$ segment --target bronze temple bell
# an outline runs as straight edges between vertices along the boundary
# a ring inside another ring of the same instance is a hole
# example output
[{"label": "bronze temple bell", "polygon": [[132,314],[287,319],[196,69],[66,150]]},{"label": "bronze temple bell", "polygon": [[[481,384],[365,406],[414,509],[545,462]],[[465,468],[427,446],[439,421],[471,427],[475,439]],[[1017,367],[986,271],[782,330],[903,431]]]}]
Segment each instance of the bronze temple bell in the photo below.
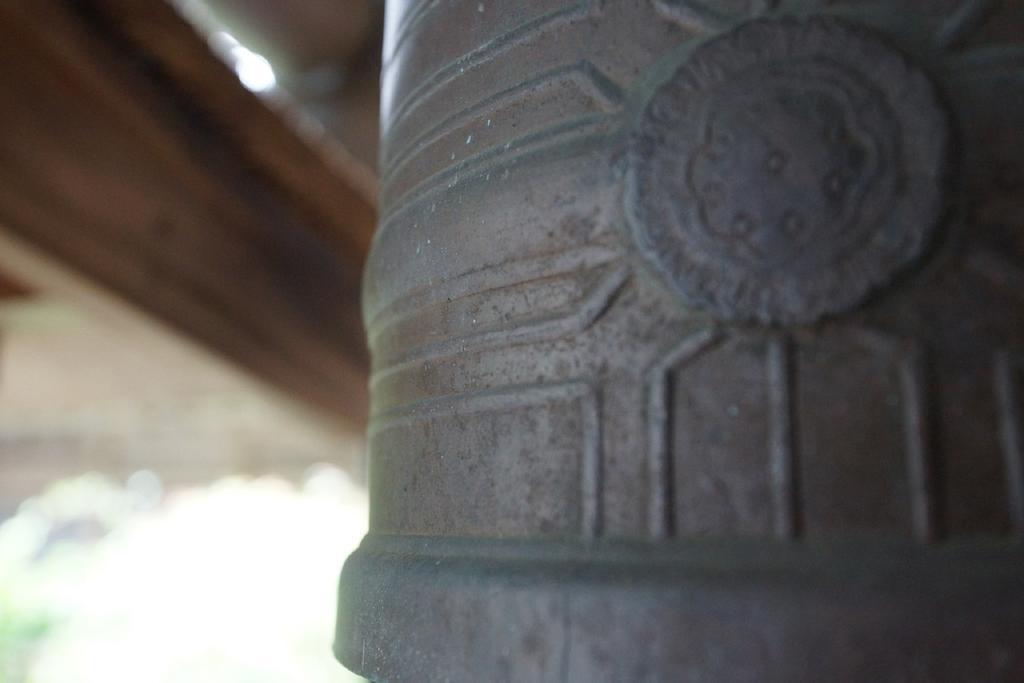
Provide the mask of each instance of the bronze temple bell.
[{"label": "bronze temple bell", "polygon": [[388,0],[384,64],[381,222],[365,279],[365,313],[374,360],[370,446],[371,531],[342,573],[336,653],[346,667],[377,681],[1024,681],[1024,67],[1024,0]]}]

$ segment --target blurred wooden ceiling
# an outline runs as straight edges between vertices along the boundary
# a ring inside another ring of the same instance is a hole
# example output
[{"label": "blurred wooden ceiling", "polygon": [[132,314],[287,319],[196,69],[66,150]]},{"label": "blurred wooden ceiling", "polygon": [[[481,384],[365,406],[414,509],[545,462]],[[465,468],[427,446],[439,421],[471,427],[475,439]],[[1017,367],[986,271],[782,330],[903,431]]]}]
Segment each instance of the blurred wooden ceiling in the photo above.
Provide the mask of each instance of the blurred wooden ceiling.
[{"label": "blurred wooden ceiling", "polygon": [[[369,0],[211,0],[204,9],[242,42],[271,58],[283,94],[269,102],[246,90],[196,27],[164,0],[6,0],[0,6],[0,268],[13,276],[0,277],[0,296],[19,296],[36,287],[47,289],[45,272],[62,269],[84,277],[114,299],[143,311],[290,394],[357,425],[365,420],[368,365],[359,310],[359,276],[376,221],[372,169],[375,156],[380,7]],[[326,133],[317,137],[302,123],[313,117]],[[26,268],[25,263],[45,258],[48,268]]]},{"label": "blurred wooden ceiling", "polygon": [[371,169],[376,167],[378,140],[379,79],[383,17],[383,0],[177,0],[184,13],[202,15],[205,9],[216,22],[227,28],[244,45],[268,58],[272,64],[282,88],[308,113],[361,162]]}]

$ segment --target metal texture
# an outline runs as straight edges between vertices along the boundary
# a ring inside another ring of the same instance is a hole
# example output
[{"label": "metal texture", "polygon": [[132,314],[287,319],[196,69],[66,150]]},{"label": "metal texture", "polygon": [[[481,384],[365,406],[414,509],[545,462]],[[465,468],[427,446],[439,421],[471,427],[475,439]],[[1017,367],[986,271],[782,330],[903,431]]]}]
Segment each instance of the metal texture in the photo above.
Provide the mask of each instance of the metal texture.
[{"label": "metal texture", "polygon": [[390,1],[383,87],[382,218],[365,280],[364,308],[374,360],[370,446],[371,532],[342,573],[336,653],[349,668],[378,681],[1024,681],[1024,153],[1024,3],[1018,1],[690,0]]}]

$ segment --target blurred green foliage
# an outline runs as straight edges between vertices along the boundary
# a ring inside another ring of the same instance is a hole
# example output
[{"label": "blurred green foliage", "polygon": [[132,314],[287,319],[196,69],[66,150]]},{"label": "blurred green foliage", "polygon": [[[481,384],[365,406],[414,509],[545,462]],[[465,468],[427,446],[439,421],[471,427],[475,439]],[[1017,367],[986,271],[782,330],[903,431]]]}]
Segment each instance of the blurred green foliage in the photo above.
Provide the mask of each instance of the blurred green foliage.
[{"label": "blurred green foliage", "polygon": [[335,580],[342,561],[365,531],[365,497],[339,470],[322,466],[299,488],[275,479],[246,480],[232,478],[162,498],[157,478],[148,472],[132,478],[127,486],[93,475],[66,480],[21,505],[16,515],[0,524],[0,683],[226,683],[337,682],[354,680],[330,656]]}]

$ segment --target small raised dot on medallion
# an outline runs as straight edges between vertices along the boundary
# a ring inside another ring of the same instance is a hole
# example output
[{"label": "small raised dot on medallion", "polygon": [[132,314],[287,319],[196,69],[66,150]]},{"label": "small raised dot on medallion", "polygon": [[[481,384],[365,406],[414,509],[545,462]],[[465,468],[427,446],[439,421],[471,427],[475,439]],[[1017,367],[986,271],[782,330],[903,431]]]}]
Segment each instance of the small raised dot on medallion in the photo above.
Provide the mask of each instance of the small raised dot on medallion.
[{"label": "small raised dot on medallion", "polygon": [[827,176],[825,180],[825,188],[826,196],[833,200],[837,200],[841,199],[846,190],[847,183],[843,174],[838,171],[834,171]]},{"label": "small raised dot on medallion", "polygon": [[710,208],[715,208],[721,205],[723,197],[723,189],[721,184],[717,182],[708,182],[701,189],[704,201]]},{"label": "small raised dot on medallion", "polygon": [[717,131],[713,133],[712,141],[712,145],[719,150],[730,147],[734,142],[734,138],[729,134],[721,131]]},{"label": "small raised dot on medallion", "polygon": [[673,102],[666,97],[659,97],[652,103],[651,112],[653,118],[659,122],[665,124],[672,124],[676,122],[678,118],[678,109]]},{"label": "small raised dot on medallion", "polygon": [[769,171],[775,174],[781,173],[785,168],[787,160],[785,154],[779,150],[773,150],[769,155],[767,161],[767,167]]},{"label": "small raised dot on medallion", "polygon": [[806,227],[806,221],[797,211],[787,211],[783,218],[782,227],[787,236],[792,238],[801,235],[804,231]]},{"label": "small raised dot on medallion", "polygon": [[732,225],[733,233],[740,236],[744,236],[750,234],[754,227],[755,223],[752,217],[745,213],[741,212],[734,217]]}]

